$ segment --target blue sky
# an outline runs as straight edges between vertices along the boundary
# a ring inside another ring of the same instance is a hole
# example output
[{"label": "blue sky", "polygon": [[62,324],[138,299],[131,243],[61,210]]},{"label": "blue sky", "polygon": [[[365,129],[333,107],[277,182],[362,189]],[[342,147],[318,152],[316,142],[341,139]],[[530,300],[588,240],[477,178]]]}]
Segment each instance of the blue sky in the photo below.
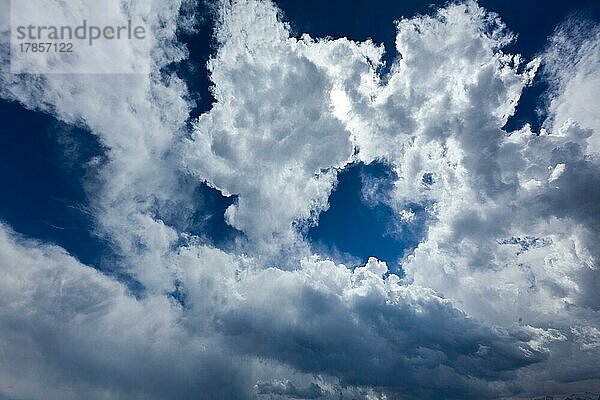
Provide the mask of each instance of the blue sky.
[{"label": "blue sky", "polygon": [[[0,367],[0,398],[117,398],[380,398],[425,399],[510,398],[600,390],[600,305],[598,276],[600,108],[595,92],[600,89],[600,7],[596,1],[470,1],[455,3],[415,1],[265,1],[157,2],[154,15],[127,6],[114,12],[146,20],[155,30],[150,75],[10,74],[7,35],[3,35],[0,82],[0,245],[0,354],[17,368]],[[93,6],[83,1],[77,12],[93,16]]]}]

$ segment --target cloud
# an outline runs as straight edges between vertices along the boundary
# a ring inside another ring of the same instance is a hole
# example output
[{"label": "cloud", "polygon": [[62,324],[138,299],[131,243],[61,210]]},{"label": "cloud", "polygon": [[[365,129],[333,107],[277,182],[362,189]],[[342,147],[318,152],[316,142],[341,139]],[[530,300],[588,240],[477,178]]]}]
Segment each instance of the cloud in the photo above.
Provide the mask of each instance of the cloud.
[{"label": "cloud", "polygon": [[[566,338],[553,343],[547,365],[562,365],[537,376],[524,373],[523,383],[530,392],[551,388],[558,392],[583,380],[597,377],[597,369],[591,360],[598,355],[590,348],[582,352],[570,332],[578,326],[589,324],[598,326],[598,255],[594,241],[598,238],[597,180],[600,173],[595,145],[598,135],[592,120],[594,113],[569,113],[566,104],[589,104],[587,89],[580,92],[571,90],[583,76],[588,76],[590,86],[594,86],[593,66],[597,43],[596,27],[582,22],[575,36],[568,36],[572,47],[559,59],[555,44],[540,58],[546,69],[554,69],[554,90],[545,131],[536,134],[527,126],[516,132],[505,132],[500,129],[513,108],[521,89],[531,77],[537,61],[519,77],[517,65],[503,64],[508,56],[495,52],[493,41],[479,49],[472,44],[452,53],[454,58],[476,61],[468,69],[473,74],[445,77],[451,82],[458,82],[458,86],[447,86],[446,101],[452,111],[440,112],[425,106],[416,113],[423,116],[413,129],[421,133],[392,161],[397,167],[400,178],[396,185],[397,202],[401,206],[418,193],[434,203],[427,237],[403,265],[408,281],[433,288],[470,315],[495,324],[510,326],[516,322],[549,332],[555,330]],[[448,19],[444,18],[425,25],[415,22],[417,39]],[[544,242],[544,247],[509,245],[510,241],[520,241],[526,237]],[[559,28],[550,43],[563,43],[567,29]],[[433,184],[424,186],[421,179],[431,173]],[[441,127],[432,138],[428,133],[431,126]],[[425,83],[436,81],[436,71],[430,71],[431,79]],[[416,42],[423,47],[436,42],[431,39],[424,44]],[[584,385],[598,386],[598,381],[579,384]],[[425,95],[440,91],[432,87]],[[459,99],[469,100],[461,107]],[[469,82],[459,80],[472,76]]]},{"label": "cloud", "polygon": [[[597,133],[600,129],[600,118],[598,114],[594,95],[600,86],[600,73],[598,69],[600,62],[600,28],[597,23],[574,14],[556,28],[544,54],[543,75],[550,85],[547,101],[549,102],[549,117],[544,124],[545,129],[556,131],[571,120],[576,122],[584,129],[592,129]],[[589,139],[590,149],[596,152],[600,151],[600,143],[597,134]]]},{"label": "cloud", "polygon": [[[243,301],[233,308],[225,311],[219,322],[219,330],[231,340],[231,345],[242,353],[255,354],[285,362],[300,371],[333,376],[350,385],[384,387],[418,398],[429,397],[442,390],[448,398],[460,398],[473,391],[487,396],[495,390],[510,392],[515,389],[502,381],[510,379],[512,370],[543,359],[543,354],[529,347],[527,335],[518,339],[514,333],[498,331],[472,320],[427,288],[398,285],[399,277],[392,275],[385,279],[380,278],[387,272],[387,265],[372,258],[367,264],[352,271],[328,261],[306,260],[299,271],[292,273],[274,269],[264,270],[246,279],[240,293]],[[279,298],[277,305],[272,302],[273,298]]]},{"label": "cloud", "polygon": [[[30,109],[51,114],[59,120],[85,128],[97,136],[106,153],[99,167],[100,189],[89,194],[97,225],[96,233],[110,241],[115,250],[127,264],[119,267],[132,273],[147,287],[169,290],[173,286],[170,277],[165,275],[163,268],[145,269],[141,265],[160,255],[178,235],[153,216],[164,202],[179,203],[184,199],[189,202],[193,187],[186,191],[176,189],[179,175],[169,154],[176,139],[183,134],[191,105],[187,100],[186,86],[176,75],[164,72],[163,68],[186,57],[186,50],[176,39],[179,10],[183,1],[167,2],[152,2],[152,13],[127,1],[114,8],[107,8],[115,13],[114,18],[128,17],[135,20],[144,20],[153,33],[150,39],[152,49],[151,72],[147,74],[108,74],[99,76],[92,74],[10,74],[5,67],[0,75],[0,95],[7,100],[19,102]],[[61,7],[66,15],[93,14],[83,3],[52,2],[54,6]],[[142,248],[154,250],[154,254],[144,253],[143,260],[134,260],[132,256]],[[5,40],[1,46],[5,49],[8,44]],[[43,14],[43,9],[34,11]]]},{"label": "cloud", "polygon": [[224,192],[236,194],[239,200],[226,211],[226,218],[230,224],[245,233],[257,250],[248,250],[263,257],[279,250],[278,246],[291,246],[299,240],[294,224],[312,221],[325,208],[336,177],[336,170],[348,163],[353,151],[349,133],[332,113],[330,92],[334,88],[331,78],[303,54],[305,42],[290,38],[287,26],[279,21],[277,9],[268,2],[242,1],[224,5],[221,9],[220,20],[216,35],[220,43],[218,51],[208,66],[213,84],[212,91],[216,101],[211,110],[197,120],[192,138],[185,148],[185,167],[189,172]]},{"label": "cloud", "polygon": [[[396,48],[400,56],[385,80],[378,75],[384,48],[371,42],[291,36],[276,7],[268,1],[219,2],[216,52],[208,65],[216,103],[196,121],[190,135],[186,130],[191,105],[185,83],[164,68],[187,56],[175,33],[179,23],[189,27],[190,20],[179,18],[180,2],[155,2],[152,73],[138,76],[44,75],[0,75],[2,97],[91,130],[106,148],[106,163],[101,165],[102,184],[92,196],[98,233],[110,240],[123,260],[120,267],[140,281],[145,289],[135,297],[120,283],[79,263],[60,248],[25,239],[0,225],[0,351],[7,362],[0,366],[0,391],[18,398],[250,398],[257,396],[347,398],[487,398],[598,386],[598,233],[598,192],[597,127],[588,113],[570,114],[590,93],[576,90],[582,77],[594,76],[594,55],[581,49],[597,49],[596,36],[576,36],[563,68],[553,61],[555,47],[528,63],[502,50],[513,38],[499,18],[470,1],[446,6],[430,15],[397,21]],[[404,279],[389,273],[387,265],[371,257],[366,265],[352,269],[311,253],[301,231],[325,209],[338,172],[351,162],[383,161],[394,169],[393,187],[385,200],[401,218],[410,219],[410,204],[428,204],[426,236],[403,262]],[[244,234],[247,241],[228,251],[217,249],[160,218],[171,213],[193,211],[193,187],[180,186],[192,177],[236,198],[225,219]],[[549,119],[543,132],[501,130],[542,61],[554,80]],[[566,34],[558,29],[553,44]]]},{"label": "cloud", "polygon": [[[470,320],[428,289],[399,286],[397,276],[381,277],[387,270],[386,265],[373,259],[353,272],[330,261],[307,260],[299,271],[257,270],[245,268],[229,256],[216,250],[196,248],[180,249],[173,261],[187,267],[187,276],[182,276],[188,300],[184,309],[169,297],[148,295],[138,300],[130,296],[123,285],[77,262],[60,248],[22,239],[3,226],[0,238],[2,285],[1,339],[3,359],[12,361],[0,369],[0,379],[9,396],[33,398],[63,398],[68,397],[109,398],[198,398],[247,398],[252,391],[251,376],[268,372],[268,365],[258,372],[253,372],[250,360],[269,360],[291,366],[299,371],[338,378],[344,384],[400,388],[410,394],[423,377],[418,371],[433,379],[426,386],[459,394],[474,390],[489,393],[517,367],[537,361],[543,354],[535,351],[526,342],[530,338],[493,330]],[[302,390],[288,382],[278,393],[293,396],[319,393],[316,384]],[[259,384],[259,392],[276,391],[278,386]],[[479,371],[480,379],[463,377],[464,371]],[[272,298],[279,298],[278,306],[272,303]]]},{"label": "cloud", "polygon": [[259,395],[263,394],[268,395],[277,395],[289,398],[313,399],[322,397],[324,394],[323,390],[318,385],[313,383],[309,386],[304,388],[299,388],[289,381],[276,381],[272,382],[258,382],[255,386]]},{"label": "cloud", "polygon": [[125,286],[78,262],[59,248],[20,238],[3,225],[0,229],[0,273],[3,278],[0,283],[0,354],[4,361],[0,367],[0,388],[8,397],[58,399],[86,397],[91,399],[148,398],[197,398],[199,392],[206,398],[221,396],[229,398],[243,398],[242,384],[244,375],[211,339],[196,335],[192,337],[184,328],[181,309],[165,296],[149,296],[139,301],[128,293]]}]

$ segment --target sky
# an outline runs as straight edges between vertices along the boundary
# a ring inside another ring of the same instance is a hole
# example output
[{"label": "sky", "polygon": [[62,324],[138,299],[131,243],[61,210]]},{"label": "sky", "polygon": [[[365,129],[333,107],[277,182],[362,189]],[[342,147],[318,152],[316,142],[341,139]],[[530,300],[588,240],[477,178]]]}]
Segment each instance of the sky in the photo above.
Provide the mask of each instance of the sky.
[{"label": "sky", "polygon": [[[142,53],[128,41],[118,61],[99,51],[88,59],[66,58],[36,65],[71,73],[11,73],[9,0],[0,2],[0,399],[511,399],[575,393],[596,400],[600,394],[600,106],[600,7],[596,1],[473,1],[155,0],[106,2],[43,0],[75,22],[98,15],[144,21],[152,32]],[[75,72],[99,66],[134,69],[147,60],[148,71],[132,74]],[[32,19],[53,13],[33,8]]]}]

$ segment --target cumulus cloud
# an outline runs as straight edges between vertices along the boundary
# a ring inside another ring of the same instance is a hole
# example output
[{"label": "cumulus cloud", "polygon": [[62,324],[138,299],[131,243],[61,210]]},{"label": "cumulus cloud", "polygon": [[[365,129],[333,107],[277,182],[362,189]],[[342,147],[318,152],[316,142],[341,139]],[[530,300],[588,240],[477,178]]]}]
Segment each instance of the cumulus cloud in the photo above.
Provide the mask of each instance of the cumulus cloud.
[{"label": "cumulus cloud", "polygon": [[206,398],[221,396],[243,399],[239,385],[243,383],[243,376],[218,346],[200,335],[190,336],[181,321],[181,309],[165,296],[148,296],[142,300],[137,300],[127,291],[125,286],[71,258],[63,249],[20,238],[3,225],[0,228],[0,306],[0,354],[4,361],[0,367],[0,391],[11,398],[51,399],[80,398],[98,399],[163,398],[197,398],[199,392]]},{"label": "cumulus cloud", "polygon": [[266,255],[278,250],[272,246],[290,245],[299,240],[293,223],[310,222],[321,211],[327,207],[327,200],[335,180],[336,169],[345,166],[352,154],[353,148],[349,134],[339,120],[333,115],[330,94],[334,84],[329,76],[303,54],[304,42],[290,37],[287,26],[279,21],[277,9],[267,2],[236,2],[222,6],[217,34],[220,45],[217,53],[208,66],[213,84],[212,90],[216,101],[211,111],[201,116],[196,124],[192,139],[187,145],[185,165],[188,171],[222,191],[238,195],[240,200],[226,211],[227,222],[245,233],[253,244],[259,246],[258,254]]},{"label": "cumulus cloud", "polygon": [[[497,331],[473,321],[428,289],[399,286],[397,276],[382,277],[387,271],[386,265],[373,259],[365,266],[353,271],[329,261],[307,260],[299,271],[257,270],[217,250],[186,248],[173,255],[175,262],[187,267],[185,309],[168,297],[151,295],[138,300],[129,295],[123,285],[79,263],[59,248],[21,239],[3,225],[0,240],[2,282],[1,345],[3,359],[12,361],[0,369],[1,382],[8,395],[31,398],[75,398],[83,395],[87,398],[170,398],[247,398],[252,391],[250,377],[264,375],[269,369],[269,360],[291,366],[299,371],[338,379],[345,384],[360,386],[378,386],[401,389],[408,394],[424,390],[412,387],[427,377],[427,387],[447,391],[455,397],[474,390],[489,394],[501,389],[510,393],[510,386],[501,383],[519,367],[536,361],[543,356],[528,344],[533,336]],[[258,392],[283,394],[293,397],[323,394],[316,384],[301,389],[292,383],[278,385],[258,382]],[[249,360],[268,360],[255,372]],[[465,377],[463,372],[477,369],[481,378]],[[279,305],[272,304],[272,298],[279,298]]]},{"label": "cumulus cloud", "polygon": [[[511,370],[542,359],[544,355],[530,347],[528,342],[534,338],[524,332],[522,337],[510,332],[496,330],[474,321],[426,288],[398,285],[399,278],[394,275],[381,279],[387,271],[387,265],[372,258],[367,264],[352,271],[343,266],[328,262],[305,261],[297,274],[274,269],[268,269],[248,278],[241,293],[245,301],[238,307],[224,314],[221,320],[221,329],[234,339],[233,346],[243,353],[257,353],[286,362],[301,371],[334,376],[351,385],[385,387],[416,398],[433,396],[436,391],[444,391],[449,398],[461,398],[472,390],[486,396],[495,391],[510,393],[514,389],[510,383],[502,382],[512,377]],[[465,371],[477,371],[476,375],[466,376]],[[281,301],[276,305],[271,302],[272,297]]]},{"label": "cumulus cloud", "polygon": [[[451,54],[463,60],[478,60],[470,55],[479,54],[494,65],[489,76],[481,59],[467,69],[474,72],[471,82],[461,84],[445,97],[451,101],[461,93],[469,99],[465,107],[452,106],[453,121],[445,120],[449,113],[437,113],[427,107],[421,111],[425,117],[414,129],[424,131],[394,161],[399,171],[396,195],[400,206],[419,193],[435,203],[427,237],[403,265],[409,281],[434,288],[471,315],[497,324],[510,325],[516,322],[556,333],[549,363],[563,368],[551,368],[542,376],[522,378],[530,391],[551,388],[559,392],[564,382],[597,378],[597,368],[591,360],[598,355],[590,349],[581,352],[571,332],[580,332],[578,326],[591,325],[598,326],[598,254],[594,242],[598,236],[597,182],[600,172],[595,145],[598,135],[592,120],[596,112],[569,113],[566,104],[579,102],[593,108],[595,103],[586,99],[587,91],[576,92],[569,89],[586,76],[593,87],[594,58],[597,54],[596,27],[584,24],[578,32],[587,36],[584,41],[571,37],[571,50],[558,59],[554,45],[540,57],[547,69],[554,69],[555,86],[545,130],[534,132],[527,126],[516,132],[502,132],[506,116],[510,115],[521,90],[531,77],[537,62],[529,63],[530,69],[519,76],[518,64],[504,64],[507,56],[494,50],[494,46],[502,42],[492,41],[480,48],[470,45]],[[551,43],[565,41],[565,28],[558,30]],[[429,126],[439,126],[437,137],[428,137]],[[435,22],[415,29],[419,34],[435,27]],[[433,184],[424,186],[421,179],[430,173]]]},{"label": "cumulus cloud", "polygon": [[[574,15],[558,26],[550,40],[544,55],[544,64],[543,68],[544,76],[549,83],[551,89],[547,99],[549,103],[549,116],[544,125],[548,130],[557,130],[570,121],[575,121],[585,129],[592,129],[597,133],[600,128],[600,122],[595,95],[600,87],[600,74],[599,70],[600,60],[600,28],[597,24],[582,17]],[[595,135],[589,140],[592,150],[596,152],[600,151],[599,135]]]},{"label": "cumulus cloud", "polygon": [[[92,195],[99,233],[109,239],[123,260],[121,267],[141,282],[145,290],[135,298],[121,283],[81,264],[62,249],[23,238],[0,225],[0,352],[5,362],[0,367],[0,391],[14,398],[386,398],[491,398],[598,386],[599,254],[597,250],[600,178],[596,144],[598,133],[594,117],[576,107],[592,92],[576,90],[584,79],[594,83],[598,36],[568,36],[573,45],[563,69],[555,60],[556,45],[533,61],[502,51],[514,38],[497,16],[468,1],[443,7],[432,14],[398,21],[396,45],[399,56],[385,80],[378,73],[384,48],[371,42],[293,37],[275,5],[267,1],[242,0],[219,2],[216,52],[208,64],[215,100],[212,109],[199,117],[188,136],[185,128],[191,106],[185,83],[164,68],[187,55],[175,34],[178,24],[190,24],[178,15],[183,3],[154,1],[152,69],[149,75],[96,77],[88,75],[0,75],[2,97],[90,129],[106,148],[106,163],[101,165],[102,185]],[[414,252],[403,261],[404,278],[389,273],[387,265],[371,257],[366,265],[352,269],[310,253],[302,231],[324,211],[338,171],[351,162],[384,161],[394,169],[392,190],[385,200],[403,221],[414,219],[410,204],[427,204],[427,233]],[[245,242],[229,252],[211,247],[160,218],[170,213],[192,208],[189,195],[194,189],[181,186],[190,176],[238,199],[225,214],[227,222],[244,233]],[[548,119],[542,132],[501,130],[542,61],[554,83]],[[567,33],[559,28],[551,44],[564,41]]]}]

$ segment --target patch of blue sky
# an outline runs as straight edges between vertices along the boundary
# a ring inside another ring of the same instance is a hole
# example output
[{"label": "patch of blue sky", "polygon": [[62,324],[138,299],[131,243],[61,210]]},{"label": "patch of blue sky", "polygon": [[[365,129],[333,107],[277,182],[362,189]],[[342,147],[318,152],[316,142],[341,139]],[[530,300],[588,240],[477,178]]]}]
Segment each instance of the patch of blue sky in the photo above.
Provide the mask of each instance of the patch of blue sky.
[{"label": "patch of blue sky", "polygon": [[109,241],[96,234],[96,222],[90,210],[89,191],[93,191],[97,180],[95,163],[89,163],[94,158],[101,160],[104,152],[96,137],[84,129],[65,124],[46,114],[27,110],[16,103],[0,100],[0,118],[3,122],[0,129],[0,220],[24,236],[63,247],[67,252],[85,264],[100,270],[126,284],[132,294],[138,297],[144,293],[142,285],[119,268],[120,257],[114,251]]},{"label": "patch of blue sky", "polygon": [[[232,250],[237,239],[243,237],[243,233],[226,223],[224,214],[228,207],[237,201],[237,195],[225,196],[219,191],[202,182],[198,183],[195,177],[180,175],[178,185],[183,188],[191,188],[189,194],[181,204],[169,204],[165,207],[160,207],[155,210],[155,215],[167,225],[172,227],[181,232],[192,235],[194,239],[225,250]],[[176,246],[184,244],[179,241]]]},{"label": "patch of blue sky", "polygon": [[358,163],[349,166],[338,175],[338,184],[329,198],[330,208],[321,214],[317,226],[309,229],[307,236],[314,248],[339,261],[358,264],[365,263],[371,255],[389,263],[390,268],[395,272],[401,272],[398,262],[406,253],[412,251],[421,240],[425,231],[427,213],[425,205],[415,204],[406,204],[404,209],[413,214],[410,220],[402,220],[386,200],[396,178],[388,166],[382,163],[373,163],[368,165]]},{"label": "patch of blue sky", "polygon": [[3,122],[0,127],[0,184],[2,188],[0,199],[0,219],[17,231],[31,237],[62,246],[84,263],[100,267],[105,258],[111,255],[110,245],[94,234],[94,220],[89,211],[89,204],[85,188],[93,184],[95,171],[87,165],[89,160],[102,155],[102,149],[95,136],[83,129],[66,125],[47,115],[26,110],[18,104],[1,100],[0,105],[0,118]]}]

